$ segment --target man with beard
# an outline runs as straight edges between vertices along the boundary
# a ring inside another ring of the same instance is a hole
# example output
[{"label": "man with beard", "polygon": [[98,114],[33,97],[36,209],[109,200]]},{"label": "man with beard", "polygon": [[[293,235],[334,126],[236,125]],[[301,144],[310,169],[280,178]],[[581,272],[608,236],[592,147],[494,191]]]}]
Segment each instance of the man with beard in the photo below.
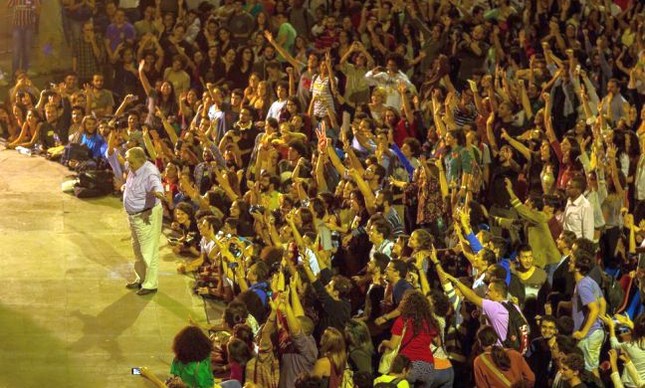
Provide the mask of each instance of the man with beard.
[{"label": "man with beard", "polygon": [[385,270],[385,276],[387,283],[384,300],[390,305],[390,312],[380,316],[374,322],[381,327],[389,321],[399,316],[399,312],[395,309],[401,302],[406,291],[411,290],[412,286],[406,279],[408,268],[407,264],[404,261],[396,259],[390,261]]},{"label": "man with beard", "polygon": [[212,186],[212,175],[213,173],[212,168],[212,163],[214,160],[213,151],[209,148],[204,148],[202,155],[203,161],[196,165],[194,171],[194,180],[199,190],[200,195],[204,195]]},{"label": "man with beard", "polygon": [[276,50],[274,46],[270,45],[266,45],[262,52],[261,56],[257,59],[255,63],[253,68],[253,72],[257,73],[261,79],[266,79],[268,74],[266,67],[269,63],[276,61]]},{"label": "man with beard", "polygon": [[380,189],[376,192],[375,203],[375,210],[383,215],[383,216],[388,223],[391,229],[391,237],[394,239],[403,234],[404,230],[403,223],[398,213],[392,205],[394,199],[392,191],[388,189]]},{"label": "man with beard", "polygon": [[97,161],[103,158],[107,147],[106,139],[97,131],[98,125],[97,120],[91,116],[86,116],[83,120],[83,125],[84,131],[80,138],[80,144],[86,146],[91,152],[91,157]]},{"label": "man with beard", "polygon": [[45,107],[45,117],[46,121],[41,124],[39,128],[39,136],[38,138],[43,150],[47,150],[49,148],[67,144],[68,142],[68,125],[65,125],[61,119],[56,105],[52,103],[48,103]]},{"label": "man with beard", "polygon": [[375,215],[374,217],[378,217],[375,221],[370,220],[370,225],[368,231],[368,235],[369,241],[373,244],[368,256],[372,259],[378,253],[384,254],[390,257],[391,255],[394,242],[388,238],[391,231],[390,227],[387,221],[383,218]]},{"label": "man with beard", "polygon": [[252,193],[252,198],[251,203],[262,206],[263,207],[270,212],[280,208],[280,202],[279,200],[281,193],[275,189],[280,186],[280,180],[277,176],[273,176],[268,170],[262,170],[258,181],[253,186],[251,191]]},{"label": "man with beard", "polygon": [[247,107],[243,107],[239,112],[239,119],[234,123],[232,131],[235,136],[239,138],[237,142],[240,152],[243,166],[248,166],[251,159],[251,154],[253,150],[259,131],[253,124],[253,118],[250,109]]},{"label": "man with beard", "polygon": [[86,85],[85,88],[87,98],[87,102],[90,108],[90,111],[97,117],[109,116],[113,113],[113,109],[115,104],[112,92],[103,88],[104,84],[104,76],[100,74],[94,74],[92,80],[92,86]]}]

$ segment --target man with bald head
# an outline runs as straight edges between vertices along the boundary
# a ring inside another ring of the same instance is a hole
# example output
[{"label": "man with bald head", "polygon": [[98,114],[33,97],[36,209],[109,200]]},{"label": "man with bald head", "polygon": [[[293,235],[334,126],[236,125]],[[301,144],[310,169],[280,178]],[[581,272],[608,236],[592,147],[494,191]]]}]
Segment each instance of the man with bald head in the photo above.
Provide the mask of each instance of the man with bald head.
[{"label": "man with bald head", "polygon": [[156,166],[147,160],[144,150],[139,147],[133,147],[126,152],[126,164],[127,176],[124,191],[123,204],[126,211],[131,232],[132,244],[135,256],[134,271],[137,279],[125,286],[129,289],[137,289],[137,295],[147,295],[157,291],[158,279],[159,243],[162,226],[162,208],[160,199],[163,198],[163,189],[160,173]]}]

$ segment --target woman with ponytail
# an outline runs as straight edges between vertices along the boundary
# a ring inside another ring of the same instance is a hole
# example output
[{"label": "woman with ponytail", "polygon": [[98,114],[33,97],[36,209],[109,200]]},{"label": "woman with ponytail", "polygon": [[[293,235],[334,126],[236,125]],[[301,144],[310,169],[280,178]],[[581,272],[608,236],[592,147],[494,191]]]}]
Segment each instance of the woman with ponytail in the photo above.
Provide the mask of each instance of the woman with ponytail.
[{"label": "woman with ponytail", "polygon": [[480,347],[483,351],[474,361],[473,367],[476,385],[478,388],[499,387],[510,387],[514,384],[522,381],[530,387],[533,387],[535,380],[535,375],[521,354],[513,349],[505,349],[498,345],[499,341],[498,337],[492,326],[482,326],[477,333],[477,337]]}]

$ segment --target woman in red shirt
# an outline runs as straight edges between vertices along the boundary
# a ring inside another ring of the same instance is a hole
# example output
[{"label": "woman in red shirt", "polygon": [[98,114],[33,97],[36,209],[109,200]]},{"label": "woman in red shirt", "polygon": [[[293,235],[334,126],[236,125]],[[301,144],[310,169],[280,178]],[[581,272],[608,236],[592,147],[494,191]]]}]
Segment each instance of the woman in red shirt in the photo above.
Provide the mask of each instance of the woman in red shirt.
[{"label": "woman in red shirt", "polygon": [[392,336],[390,340],[383,341],[379,347],[379,352],[385,349],[396,349],[400,342],[399,353],[408,357],[411,362],[411,368],[407,376],[408,381],[418,387],[431,387],[434,368],[434,359],[430,346],[436,336],[440,342],[437,331],[439,326],[432,313],[432,307],[427,298],[419,291],[407,291],[398,309],[401,315],[395,321],[391,330]]}]

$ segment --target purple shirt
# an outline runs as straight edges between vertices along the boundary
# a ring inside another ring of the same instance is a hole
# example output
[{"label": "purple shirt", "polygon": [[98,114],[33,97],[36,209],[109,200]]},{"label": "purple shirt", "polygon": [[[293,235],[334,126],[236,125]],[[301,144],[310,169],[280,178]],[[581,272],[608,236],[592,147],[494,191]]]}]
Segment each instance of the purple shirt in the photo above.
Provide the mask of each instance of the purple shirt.
[{"label": "purple shirt", "polygon": [[[501,347],[502,342],[506,340],[508,330],[509,316],[508,310],[500,302],[496,302],[488,299],[482,299],[482,311],[490,324],[494,329],[500,339],[498,343]],[[514,305],[518,310],[521,314],[521,310],[515,305]]]},{"label": "purple shirt", "polygon": [[105,36],[109,41],[110,48],[113,52],[120,43],[126,40],[134,40],[136,36],[136,31],[132,24],[126,22],[119,28],[114,24],[110,24],[107,28]]},{"label": "purple shirt", "polygon": [[[603,296],[602,291],[597,283],[591,277],[586,276],[577,283],[574,289],[574,293],[572,299],[572,315],[574,322],[574,330],[579,331],[583,327],[587,313],[584,308],[586,306],[592,302],[600,302],[600,300]],[[597,330],[602,329],[601,322],[597,317],[587,334],[587,337]]]},{"label": "purple shirt", "polygon": [[131,170],[126,162],[126,169],[128,173],[126,180],[123,201],[124,207],[127,213],[134,214],[153,207],[161,202],[154,195],[155,192],[164,192],[160,173],[156,166],[147,160],[140,168],[135,171]]}]

